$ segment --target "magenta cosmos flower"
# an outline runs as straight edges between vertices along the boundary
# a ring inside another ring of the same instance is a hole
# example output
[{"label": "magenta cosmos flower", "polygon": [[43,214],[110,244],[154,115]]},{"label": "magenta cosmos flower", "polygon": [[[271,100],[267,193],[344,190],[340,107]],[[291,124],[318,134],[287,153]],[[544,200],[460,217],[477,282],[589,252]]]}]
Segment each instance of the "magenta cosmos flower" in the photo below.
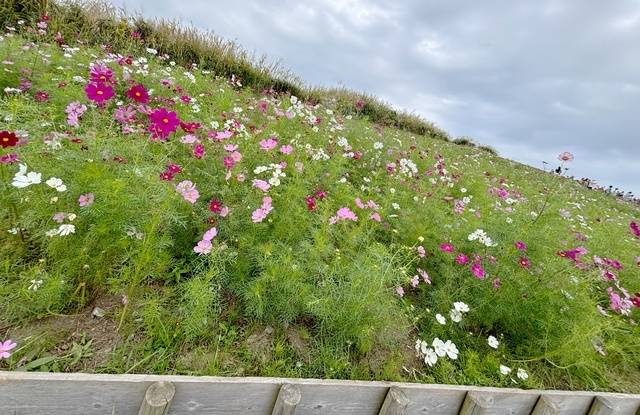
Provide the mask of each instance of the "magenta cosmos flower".
[{"label": "magenta cosmos flower", "polygon": [[87,98],[96,103],[100,105],[104,103],[115,95],[112,87],[101,83],[92,83],[86,86],[85,91]]},{"label": "magenta cosmos flower", "polygon": [[521,251],[525,251],[527,248],[526,244],[524,242],[520,241],[516,241],[515,244],[516,249],[520,250]]},{"label": "magenta cosmos flower", "polygon": [[127,97],[139,103],[148,103],[149,99],[149,95],[147,91],[142,84],[136,84],[129,89],[126,93]]},{"label": "magenta cosmos flower", "polygon": [[160,108],[153,111],[149,116],[151,123],[149,130],[153,133],[155,138],[165,139],[172,133],[176,131],[180,123],[180,121],[176,113],[168,111],[164,108]]},{"label": "magenta cosmos flower", "polygon": [[440,249],[443,253],[444,252],[450,253],[454,251],[454,248],[452,244],[448,243],[442,243],[444,244],[440,244]]}]

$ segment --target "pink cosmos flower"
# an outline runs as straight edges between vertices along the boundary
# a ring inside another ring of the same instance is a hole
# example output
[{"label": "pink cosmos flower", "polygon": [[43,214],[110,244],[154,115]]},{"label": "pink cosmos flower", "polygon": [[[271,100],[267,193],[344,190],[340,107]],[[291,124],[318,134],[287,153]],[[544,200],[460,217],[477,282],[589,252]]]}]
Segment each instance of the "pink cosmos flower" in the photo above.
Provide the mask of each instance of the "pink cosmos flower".
[{"label": "pink cosmos flower", "polygon": [[187,134],[180,139],[181,143],[188,144],[192,144],[197,142],[198,141],[198,137],[192,134]]},{"label": "pink cosmos flower", "polygon": [[126,95],[131,99],[139,103],[145,104],[149,102],[149,95],[147,91],[142,84],[136,84],[127,90]]},{"label": "pink cosmos flower", "polygon": [[238,145],[236,144],[227,144],[223,146],[224,150],[228,152],[233,152],[237,150],[238,149]]},{"label": "pink cosmos flower", "polygon": [[349,220],[354,222],[358,220],[356,214],[347,207],[343,207],[339,209],[338,210],[336,214],[336,215],[330,218],[329,221],[330,224],[334,224],[338,222],[339,221]]},{"label": "pink cosmos flower", "polygon": [[77,127],[79,124],[79,120],[81,116],[85,113],[87,109],[86,105],[82,104],[77,101],[75,101],[68,104],[65,110],[67,117],[67,122],[70,126]]},{"label": "pink cosmos flower", "polygon": [[166,139],[170,134],[176,131],[180,123],[180,121],[175,112],[168,111],[164,108],[159,108],[150,113],[149,116],[151,123],[148,130],[153,133],[154,138]]},{"label": "pink cosmos flower", "polygon": [[574,157],[572,153],[568,152],[562,152],[558,157],[559,160],[563,162],[569,162],[574,160]]},{"label": "pink cosmos flower", "polygon": [[80,195],[78,202],[80,207],[86,207],[91,206],[94,202],[95,197],[93,193],[88,193],[86,194]]},{"label": "pink cosmos flower", "polygon": [[424,258],[426,254],[426,252],[424,247],[420,245],[416,248],[417,250],[418,255],[420,258]]},{"label": "pink cosmos flower", "polygon": [[220,210],[219,215],[222,217],[226,217],[230,212],[230,208],[226,206],[225,206]]},{"label": "pink cosmos flower", "polygon": [[365,209],[366,207],[363,202],[362,202],[360,198],[356,198],[355,201],[356,206],[361,209]]},{"label": "pink cosmos flower", "polygon": [[103,104],[110,99],[115,95],[114,91],[112,87],[102,83],[90,83],[85,87],[85,91],[87,98],[93,101],[99,105]]},{"label": "pink cosmos flower", "polygon": [[271,187],[269,183],[266,181],[259,179],[254,179],[252,182],[252,186],[261,190],[264,192],[267,192],[270,188]]},{"label": "pink cosmos flower", "polygon": [[215,132],[217,131],[210,131],[208,134],[209,137],[218,141],[222,141],[223,140],[229,138],[233,136],[233,132],[228,130],[224,130],[226,131]]},{"label": "pink cosmos flower", "polygon": [[413,288],[417,287],[419,283],[419,279],[418,275],[414,275],[411,280],[410,283]]},{"label": "pink cosmos flower", "polygon": [[195,204],[199,197],[199,193],[195,186],[195,184],[188,180],[184,180],[176,185],[176,190],[181,194],[184,199],[190,203]]},{"label": "pink cosmos flower", "polygon": [[284,145],[280,147],[279,151],[284,154],[291,154],[293,151],[293,147],[290,145]]},{"label": "pink cosmos flower", "polygon": [[94,83],[112,84],[115,83],[113,77],[113,71],[108,66],[101,62],[97,62],[90,65],[90,81]]},{"label": "pink cosmos flower", "polygon": [[211,241],[216,235],[217,237],[217,229],[214,227],[206,231],[203,236],[202,239],[206,241]]},{"label": "pink cosmos flower", "polygon": [[52,220],[53,220],[58,223],[63,223],[66,216],[67,215],[63,212],[58,212],[53,215]]},{"label": "pink cosmos flower", "polygon": [[481,264],[478,262],[474,262],[471,266],[471,270],[474,276],[479,279],[484,279],[485,277],[485,271]]},{"label": "pink cosmos flower", "polygon": [[274,138],[276,137],[269,137],[269,138],[262,140],[259,142],[261,150],[268,151],[276,147],[278,143],[277,139]]},{"label": "pink cosmos flower", "polygon": [[252,222],[257,223],[262,222],[273,209],[272,204],[272,198],[267,196],[262,199],[263,201],[261,207],[255,210],[252,214]]},{"label": "pink cosmos flower", "polygon": [[17,345],[16,343],[9,339],[3,342],[0,342],[0,359],[8,359],[11,355],[10,351],[16,347]]},{"label": "pink cosmos flower", "polygon": [[457,264],[464,265],[468,263],[469,262],[469,258],[464,254],[461,253],[456,256],[455,260]]},{"label": "pink cosmos flower", "polygon": [[211,241],[204,240],[200,240],[197,244],[192,250],[200,255],[204,255],[210,253],[212,248],[212,244]]},{"label": "pink cosmos flower", "polygon": [[370,215],[370,219],[377,222],[381,222],[381,217],[379,213],[377,212],[375,212]]},{"label": "pink cosmos flower", "polygon": [[452,253],[454,250],[454,248],[452,244],[448,243],[441,243],[439,247],[442,252]]},{"label": "pink cosmos flower", "polygon": [[428,284],[432,284],[432,282],[427,272],[421,269],[422,268],[417,268],[417,270],[418,274],[422,277],[423,281]]},{"label": "pink cosmos flower", "polygon": [[399,286],[397,287],[396,288],[396,292],[398,296],[403,297],[405,293],[403,287]]},{"label": "pink cosmos flower", "polygon": [[527,248],[526,244],[524,242],[520,241],[516,241],[515,244],[516,249],[520,250],[521,251],[525,251]]}]

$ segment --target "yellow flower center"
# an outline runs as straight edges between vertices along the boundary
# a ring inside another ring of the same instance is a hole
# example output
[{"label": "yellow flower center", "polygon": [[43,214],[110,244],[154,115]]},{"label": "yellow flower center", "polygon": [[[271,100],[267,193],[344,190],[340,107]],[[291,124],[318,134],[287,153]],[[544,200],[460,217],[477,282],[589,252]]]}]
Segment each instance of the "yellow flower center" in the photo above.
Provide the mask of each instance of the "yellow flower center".
[{"label": "yellow flower center", "polygon": [[102,90],[98,90],[97,93],[99,95],[103,95],[104,92]]},{"label": "yellow flower center", "polygon": [[164,123],[168,123],[169,122],[168,118],[163,118],[163,120],[162,120]]},{"label": "yellow flower center", "polygon": [[135,92],[135,95],[139,97],[141,94],[140,92]]}]

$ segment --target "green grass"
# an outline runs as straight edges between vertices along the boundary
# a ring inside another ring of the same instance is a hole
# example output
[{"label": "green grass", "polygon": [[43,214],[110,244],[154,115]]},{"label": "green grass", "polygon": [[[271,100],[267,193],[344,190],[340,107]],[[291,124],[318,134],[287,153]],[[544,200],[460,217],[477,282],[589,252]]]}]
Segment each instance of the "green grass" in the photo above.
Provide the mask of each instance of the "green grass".
[{"label": "green grass", "polygon": [[[0,130],[16,132],[24,142],[1,153],[16,153],[30,171],[42,173],[41,183],[19,189],[11,184],[19,164],[0,164],[0,339],[18,342],[10,358],[0,360],[1,369],[213,375],[244,375],[394,380],[503,386],[639,391],[640,337],[637,307],[626,316],[610,308],[607,288],[640,292],[639,264],[640,243],[628,226],[640,215],[637,207],[589,190],[568,179],[503,159],[462,137],[458,146],[425,125],[413,128],[400,121],[373,100],[357,106],[358,96],[346,91],[325,91],[326,97],[316,101],[302,90],[297,104],[289,87],[260,92],[276,84],[273,70],[257,70],[254,63],[231,51],[224,66],[212,45],[186,53],[189,33],[162,31],[171,43],[167,60],[153,54],[130,39],[131,22],[100,30],[86,27],[87,10],[48,6],[53,14],[46,34],[34,34],[30,20],[0,42]],[[125,126],[114,118],[115,111],[129,104],[124,66],[129,78],[153,91],[149,110],[165,107],[187,122],[199,122],[203,127],[193,133],[205,148],[204,156],[196,159],[180,128],[165,141],[150,141],[149,117],[140,107]],[[114,72],[116,96],[100,109],[85,96],[90,64],[102,59]],[[414,344],[418,338],[431,344],[435,337],[455,343],[459,352],[456,359],[441,356],[432,368],[415,355]],[[121,65],[96,44],[115,33],[122,37],[113,50],[133,57],[139,65]],[[69,126],[64,108],[75,100],[88,106],[77,127]],[[274,165],[283,162],[281,178],[266,193],[252,186],[253,179],[271,179]],[[201,196],[192,205],[174,187],[185,179],[194,182]],[[218,229],[209,254],[197,255],[193,249],[210,227]],[[60,226],[53,218],[60,211],[76,233],[48,237],[47,232]],[[487,272],[482,280],[453,258],[462,252]],[[242,157],[230,170],[223,163],[226,144],[235,144]],[[580,246],[588,250],[577,265],[556,253]],[[251,219],[268,194],[274,209],[258,224]],[[183,167],[171,182],[159,178],[169,162]],[[460,322],[453,322],[450,313],[457,301],[469,305]],[[482,228],[495,243],[486,246],[467,237]],[[58,29],[76,50],[64,50],[51,41]],[[207,131],[233,130],[233,136],[221,142],[208,138]],[[331,222],[342,207],[348,207],[359,219]],[[62,178],[67,190],[59,192],[44,183],[51,177]],[[240,69],[251,88],[241,88],[229,79]],[[594,263],[595,256],[619,260],[623,269]],[[227,216],[208,210],[212,198],[229,208]],[[419,269],[427,271],[432,283],[410,284]],[[305,198],[321,190],[327,193],[309,210]],[[262,151],[259,141],[277,136],[277,148]],[[81,208],[77,198],[92,192],[95,203]],[[84,45],[68,34],[76,31],[93,38]],[[375,202],[376,207],[358,208],[355,198]],[[601,278],[602,270],[614,271],[617,283]],[[32,84],[26,92],[13,92],[24,79]],[[500,344],[495,350],[487,344],[488,336],[495,336]],[[451,243],[455,253],[442,252],[440,244]],[[161,39],[155,27],[144,39]],[[277,151],[281,145],[291,145],[291,155]],[[48,100],[37,101],[37,91],[48,92]],[[515,241],[526,242],[526,251],[516,250]],[[182,68],[184,62],[202,62],[198,67]],[[74,9],[80,22],[65,20]],[[508,376],[500,373],[501,364],[513,370]],[[521,256],[530,260],[531,267],[520,266]],[[526,371],[528,379],[516,377],[518,368]],[[447,318],[444,325],[435,320],[438,313]],[[90,316],[97,306],[102,317]]]}]

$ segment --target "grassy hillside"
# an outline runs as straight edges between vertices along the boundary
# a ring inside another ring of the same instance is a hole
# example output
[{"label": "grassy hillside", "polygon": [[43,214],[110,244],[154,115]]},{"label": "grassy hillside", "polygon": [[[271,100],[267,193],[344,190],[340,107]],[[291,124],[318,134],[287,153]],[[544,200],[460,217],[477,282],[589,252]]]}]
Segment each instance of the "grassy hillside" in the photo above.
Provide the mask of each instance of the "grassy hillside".
[{"label": "grassy hillside", "polygon": [[638,208],[589,190],[568,179],[502,159],[479,149],[447,142],[438,134],[393,128],[372,116],[359,99],[346,106],[347,96],[302,99],[276,88],[244,88],[244,77],[181,62],[141,42],[140,34],[124,26],[122,34],[132,40],[131,48],[95,45],[56,33],[47,20],[14,24],[1,39],[0,106],[0,193],[0,365],[2,369],[379,379],[506,386],[640,391],[640,330],[636,322],[640,311],[640,231],[633,225],[640,216]]}]

